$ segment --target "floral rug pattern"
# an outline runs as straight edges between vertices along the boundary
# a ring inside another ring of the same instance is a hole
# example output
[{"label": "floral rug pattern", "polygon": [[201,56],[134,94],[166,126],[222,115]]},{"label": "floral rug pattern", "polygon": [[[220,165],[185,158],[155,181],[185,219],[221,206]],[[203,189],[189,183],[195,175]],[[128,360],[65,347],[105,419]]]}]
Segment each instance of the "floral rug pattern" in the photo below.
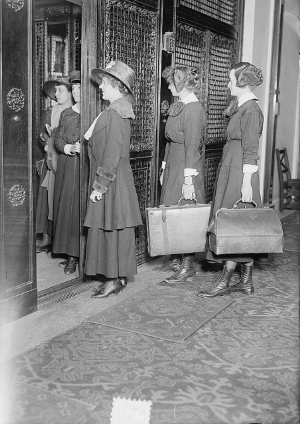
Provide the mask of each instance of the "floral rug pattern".
[{"label": "floral rug pattern", "polygon": [[[144,335],[86,322],[20,355],[6,364],[8,374],[7,407],[10,419],[0,424],[109,424],[114,397],[152,401],[150,424],[299,424],[299,252],[299,215],[297,211],[283,223],[288,246],[282,255],[272,255],[268,261],[256,263],[254,275],[255,294],[251,297],[236,293],[229,296],[234,302],[204,325],[182,343],[176,343]],[[205,270],[199,270],[192,280],[180,285],[168,285],[170,292],[184,290],[191,296],[205,285],[209,286],[219,276],[220,268],[212,267]]]}]

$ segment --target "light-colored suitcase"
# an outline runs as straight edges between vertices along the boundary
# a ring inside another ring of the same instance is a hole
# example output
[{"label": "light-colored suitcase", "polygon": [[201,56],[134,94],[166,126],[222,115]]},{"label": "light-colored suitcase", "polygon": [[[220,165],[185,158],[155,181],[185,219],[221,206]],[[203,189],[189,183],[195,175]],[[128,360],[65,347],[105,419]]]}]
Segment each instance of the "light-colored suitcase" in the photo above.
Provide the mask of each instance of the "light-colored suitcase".
[{"label": "light-colored suitcase", "polygon": [[201,252],[205,250],[207,230],[210,213],[210,204],[197,204],[193,204],[180,206],[180,205],[166,207],[162,205],[156,208],[146,208],[147,225],[148,251],[151,257],[160,255]]}]

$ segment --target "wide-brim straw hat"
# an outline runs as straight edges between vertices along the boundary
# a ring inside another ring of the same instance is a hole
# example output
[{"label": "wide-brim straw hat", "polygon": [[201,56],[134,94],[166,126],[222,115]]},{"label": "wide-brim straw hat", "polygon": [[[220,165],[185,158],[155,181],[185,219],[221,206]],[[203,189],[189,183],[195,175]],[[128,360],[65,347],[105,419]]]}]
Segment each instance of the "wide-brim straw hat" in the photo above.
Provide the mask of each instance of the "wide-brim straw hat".
[{"label": "wide-brim straw hat", "polygon": [[107,65],[105,69],[97,68],[91,71],[93,78],[100,86],[102,82],[103,76],[108,75],[113,76],[124,84],[129,91],[133,98],[135,100],[135,95],[133,91],[133,86],[135,82],[136,76],[134,70],[124,63],[118,60],[116,61],[112,61]]},{"label": "wide-brim straw hat", "polygon": [[55,79],[52,79],[45,82],[43,86],[43,90],[47,96],[56,101],[55,90],[55,86],[60,85],[65,85],[71,92],[71,88],[70,77],[68,76],[62,76]]}]

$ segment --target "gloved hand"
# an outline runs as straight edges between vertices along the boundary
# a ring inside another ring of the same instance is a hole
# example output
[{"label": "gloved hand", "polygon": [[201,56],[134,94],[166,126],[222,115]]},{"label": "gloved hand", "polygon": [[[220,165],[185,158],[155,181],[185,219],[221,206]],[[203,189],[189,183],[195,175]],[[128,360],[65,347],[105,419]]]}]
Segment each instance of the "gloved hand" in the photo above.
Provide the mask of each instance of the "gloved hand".
[{"label": "gloved hand", "polygon": [[74,145],[70,144],[66,144],[64,147],[64,153],[67,155],[73,156],[77,153],[75,153],[75,149]]}]

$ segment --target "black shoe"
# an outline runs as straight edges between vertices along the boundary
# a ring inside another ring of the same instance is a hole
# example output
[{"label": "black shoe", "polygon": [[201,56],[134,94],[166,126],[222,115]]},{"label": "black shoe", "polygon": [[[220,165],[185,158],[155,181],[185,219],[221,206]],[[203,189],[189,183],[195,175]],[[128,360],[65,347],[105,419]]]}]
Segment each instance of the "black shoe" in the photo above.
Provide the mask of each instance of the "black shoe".
[{"label": "black shoe", "polygon": [[127,283],[127,278],[125,277],[119,277],[119,279],[123,287],[126,287]]},{"label": "black shoe", "polygon": [[229,283],[232,276],[234,272],[234,269],[229,269],[224,266],[221,276],[215,287],[208,291],[203,292],[201,291],[197,293],[197,296],[202,297],[212,297],[219,296],[227,294],[230,294],[230,288]]},{"label": "black shoe", "polygon": [[165,278],[164,282],[171,283],[180,283],[186,281],[187,279],[196,275],[196,271],[194,267],[194,255],[192,254],[190,255],[183,255],[183,257],[181,265],[179,269],[175,274],[170,277]]},{"label": "black shoe", "polygon": [[252,264],[244,263],[245,264],[241,264],[241,271],[239,283],[236,284],[230,287],[231,292],[236,292],[240,291],[245,294],[250,295],[254,293],[254,289],[252,279],[252,274],[253,266]]},{"label": "black shoe", "polygon": [[64,267],[64,272],[66,275],[70,275],[74,273],[76,271],[76,267],[78,262],[78,257],[68,256],[65,268]]},{"label": "black shoe", "polygon": [[93,298],[101,298],[108,297],[110,294],[115,293],[116,295],[121,291],[122,291],[124,287],[121,282],[119,278],[115,278],[117,279],[112,279],[107,281],[104,285],[91,296]]},{"label": "black shoe", "polygon": [[51,247],[52,247],[51,243],[47,243],[49,244],[40,244],[37,246],[36,247],[36,253],[40,253],[44,251],[46,251],[48,254],[50,250],[51,252]]}]

